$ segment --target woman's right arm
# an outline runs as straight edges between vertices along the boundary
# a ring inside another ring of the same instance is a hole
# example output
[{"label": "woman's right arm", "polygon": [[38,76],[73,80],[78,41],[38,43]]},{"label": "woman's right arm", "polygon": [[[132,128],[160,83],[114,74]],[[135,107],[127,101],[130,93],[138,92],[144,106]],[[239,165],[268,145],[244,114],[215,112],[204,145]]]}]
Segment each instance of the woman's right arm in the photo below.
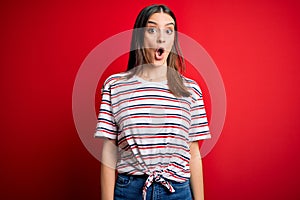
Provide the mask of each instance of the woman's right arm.
[{"label": "woman's right arm", "polygon": [[100,177],[101,189],[101,200],[113,200],[114,198],[114,191],[116,175],[115,171],[116,167],[117,155],[117,148],[115,142],[117,141],[113,140],[105,139],[103,143],[102,155],[101,164],[101,173]]}]

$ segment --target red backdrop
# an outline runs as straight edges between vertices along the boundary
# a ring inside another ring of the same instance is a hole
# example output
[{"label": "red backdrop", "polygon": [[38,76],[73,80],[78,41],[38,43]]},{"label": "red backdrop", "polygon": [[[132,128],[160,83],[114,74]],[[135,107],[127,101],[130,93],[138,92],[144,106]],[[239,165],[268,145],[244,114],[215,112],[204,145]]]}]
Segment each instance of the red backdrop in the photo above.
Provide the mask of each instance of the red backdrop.
[{"label": "red backdrop", "polygon": [[[0,199],[100,199],[100,162],[92,157],[81,142],[76,131],[72,115],[72,90],[77,71],[85,58],[92,49],[107,38],[122,31],[132,28],[136,16],[142,7],[159,1],[142,0],[136,1],[38,1],[13,1],[0,1],[0,36],[1,52],[0,56],[1,94]],[[160,1],[173,9],[177,17],[180,31],[192,37],[202,45],[215,61],[223,78],[227,96],[227,116],[222,134],[214,149],[203,159],[206,200],[231,199],[238,200],[267,199],[299,199],[300,159],[298,148],[300,144],[299,104],[300,96],[298,87],[300,82],[299,56],[300,42],[299,1],[285,0],[272,1],[268,0],[246,0],[238,1],[230,0],[198,1],[194,0],[177,3],[173,1]],[[117,71],[124,68],[126,61],[125,57],[113,64],[113,70]]]}]

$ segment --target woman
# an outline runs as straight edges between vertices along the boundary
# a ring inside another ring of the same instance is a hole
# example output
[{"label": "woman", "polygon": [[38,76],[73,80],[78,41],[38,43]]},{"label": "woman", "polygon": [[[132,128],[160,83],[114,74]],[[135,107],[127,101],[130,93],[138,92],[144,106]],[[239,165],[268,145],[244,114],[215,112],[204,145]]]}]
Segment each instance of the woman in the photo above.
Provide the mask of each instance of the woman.
[{"label": "woman", "polygon": [[[184,69],[184,64],[178,42],[176,18],[171,10],[164,5],[152,5],[143,9],[139,14],[136,20],[133,33],[127,71],[123,73],[112,75],[105,81],[102,92],[102,100],[95,137],[107,138],[103,145],[101,172],[101,192],[102,200],[150,199],[183,200],[204,199],[203,190],[202,164],[197,141],[210,138],[209,129],[200,88],[195,81],[185,77],[180,74]],[[115,168],[119,174],[115,177]]]}]

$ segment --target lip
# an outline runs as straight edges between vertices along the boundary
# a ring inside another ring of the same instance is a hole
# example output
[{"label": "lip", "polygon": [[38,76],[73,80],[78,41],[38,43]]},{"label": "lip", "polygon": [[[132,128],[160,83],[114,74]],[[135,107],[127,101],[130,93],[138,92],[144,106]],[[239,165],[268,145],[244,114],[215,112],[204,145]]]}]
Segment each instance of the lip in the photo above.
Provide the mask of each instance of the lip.
[{"label": "lip", "polygon": [[166,50],[162,47],[160,47],[156,49],[156,53],[157,51],[161,56],[165,51]]},{"label": "lip", "polygon": [[164,57],[165,49],[162,47],[160,47],[156,49],[155,52],[155,59],[158,60],[162,60]]}]

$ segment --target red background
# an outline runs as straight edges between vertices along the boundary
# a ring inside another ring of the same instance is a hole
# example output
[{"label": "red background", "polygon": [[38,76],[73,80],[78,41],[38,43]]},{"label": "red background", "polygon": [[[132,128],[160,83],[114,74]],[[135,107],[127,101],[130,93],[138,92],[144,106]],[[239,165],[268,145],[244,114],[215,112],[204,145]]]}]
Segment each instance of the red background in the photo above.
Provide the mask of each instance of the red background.
[{"label": "red background", "polygon": [[[90,155],[81,142],[76,131],[72,115],[72,91],[76,74],[82,62],[92,49],[110,36],[132,28],[135,18],[140,10],[147,5],[159,2],[150,0],[126,1],[32,1],[0,1],[0,38],[1,52],[0,56],[1,92],[0,199],[100,199],[100,162]],[[197,40],[213,58],[219,69],[224,81],[227,97],[227,116],[222,134],[215,148],[203,159],[206,200],[232,199],[236,200],[269,199],[299,199],[300,157],[298,152],[300,143],[299,105],[300,99],[299,88],[300,76],[299,72],[300,24],[299,19],[300,5],[298,0],[259,1],[255,0],[226,0],[195,1],[182,2],[168,1],[159,1],[172,8],[177,17],[180,31]],[[116,66],[115,70],[124,68],[125,63],[121,66]]]}]

